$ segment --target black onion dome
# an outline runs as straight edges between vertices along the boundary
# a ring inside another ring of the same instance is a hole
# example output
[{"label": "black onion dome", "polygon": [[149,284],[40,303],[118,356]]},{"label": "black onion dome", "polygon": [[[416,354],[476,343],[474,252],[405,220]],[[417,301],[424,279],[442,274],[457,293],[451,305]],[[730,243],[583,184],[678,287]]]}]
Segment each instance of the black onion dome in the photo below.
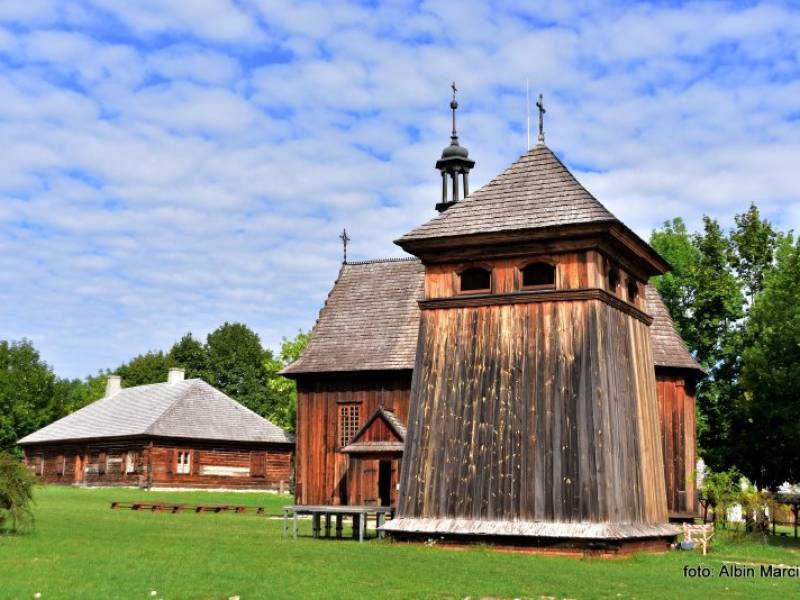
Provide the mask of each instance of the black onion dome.
[{"label": "black onion dome", "polygon": [[468,158],[468,150],[464,147],[460,145],[456,138],[451,144],[444,148],[441,158],[443,159],[455,157],[464,158]]}]

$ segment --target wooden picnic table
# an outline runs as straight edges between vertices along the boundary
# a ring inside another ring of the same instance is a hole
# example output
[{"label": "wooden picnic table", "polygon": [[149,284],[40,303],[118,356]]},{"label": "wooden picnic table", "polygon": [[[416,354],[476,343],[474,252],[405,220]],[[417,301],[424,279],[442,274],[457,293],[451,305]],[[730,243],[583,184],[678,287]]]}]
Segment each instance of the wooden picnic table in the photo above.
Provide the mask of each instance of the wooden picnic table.
[{"label": "wooden picnic table", "polygon": [[303,515],[310,515],[312,519],[312,534],[315,539],[320,537],[322,516],[325,520],[325,537],[330,537],[332,517],[335,517],[335,530],[337,539],[342,537],[342,524],[343,518],[348,517],[352,518],[353,528],[352,537],[360,542],[364,540],[367,520],[371,514],[375,514],[378,538],[384,538],[384,533],[379,529],[384,523],[387,515],[392,516],[394,512],[394,507],[387,506],[347,505],[291,505],[283,507],[283,532],[284,538],[288,533],[289,514],[292,513],[293,523],[292,528],[293,538],[298,538],[298,516]]}]

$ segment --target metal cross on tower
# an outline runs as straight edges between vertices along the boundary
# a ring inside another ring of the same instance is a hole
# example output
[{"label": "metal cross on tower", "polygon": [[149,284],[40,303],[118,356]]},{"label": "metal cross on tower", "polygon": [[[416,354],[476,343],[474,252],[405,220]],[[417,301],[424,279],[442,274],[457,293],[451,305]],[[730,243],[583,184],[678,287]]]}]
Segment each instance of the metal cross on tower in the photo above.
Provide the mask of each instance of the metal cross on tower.
[{"label": "metal cross on tower", "polygon": [[342,242],[343,246],[343,264],[347,264],[347,245],[351,238],[347,234],[346,229],[343,229],[342,233],[340,234],[339,238]]},{"label": "metal cross on tower", "polygon": [[543,124],[544,115],[546,111],[543,104],[543,96],[540,92],[538,101],[536,102],[536,106],[539,112],[539,123],[538,142],[543,143],[545,140]]},{"label": "metal cross on tower", "polygon": [[452,112],[452,130],[451,139],[457,139],[456,120],[456,111],[458,107],[458,103],[456,99],[456,94],[457,90],[455,82],[453,81],[450,87],[451,87],[453,93],[453,97],[451,101],[450,105]]}]

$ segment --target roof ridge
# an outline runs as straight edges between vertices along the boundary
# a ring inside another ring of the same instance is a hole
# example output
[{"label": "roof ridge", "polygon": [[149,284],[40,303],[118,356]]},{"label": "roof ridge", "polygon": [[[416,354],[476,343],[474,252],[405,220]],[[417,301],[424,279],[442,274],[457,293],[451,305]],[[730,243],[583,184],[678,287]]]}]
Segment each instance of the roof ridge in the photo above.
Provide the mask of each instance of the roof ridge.
[{"label": "roof ridge", "polygon": [[355,261],[349,261],[343,264],[348,266],[353,265],[363,265],[381,263],[406,262],[410,262],[419,261],[420,259],[416,257],[410,256],[408,257],[395,257],[374,259]]}]

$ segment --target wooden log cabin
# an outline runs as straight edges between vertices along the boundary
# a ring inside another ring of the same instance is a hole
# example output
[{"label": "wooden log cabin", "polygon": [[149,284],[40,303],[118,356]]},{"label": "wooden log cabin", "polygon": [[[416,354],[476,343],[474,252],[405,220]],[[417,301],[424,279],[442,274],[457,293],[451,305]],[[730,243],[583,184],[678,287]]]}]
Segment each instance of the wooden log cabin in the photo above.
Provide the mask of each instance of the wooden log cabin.
[{"label": "wooden log cabin", "polygon": [[702,373],[676,332],[661,299],[648,280],[670,268],[653,249],[617,219],[580,184],[542,141],[482,189],[468,196],[468,172],[474,164],[458,140],[454,133],[437,166],[443,177],[440,215],[396,241],[415,258],[344,264],[314,328],[307,350],[283,372],[298,383],[297,470],[296,500],[300,504],[396,504],[397,516],[384,528],[397,537],[445,537],[463,540],[492,538],[538,545],[596,543],[662,546],[676,534],[667,517],[694,512],[693,472],[695,455],[693,384]]},{"label": "wooden log cabin", "polygon": [[292,436],[200,379],[184,380],[182,369],[171,369],[166,383],[122,388],[119,376],[109,376],[105,397],[21,439],[26,464],[43,483],[53,484],[100,486],[127,486],[175,488],[288,489],[292,475],[294,444]]}]

